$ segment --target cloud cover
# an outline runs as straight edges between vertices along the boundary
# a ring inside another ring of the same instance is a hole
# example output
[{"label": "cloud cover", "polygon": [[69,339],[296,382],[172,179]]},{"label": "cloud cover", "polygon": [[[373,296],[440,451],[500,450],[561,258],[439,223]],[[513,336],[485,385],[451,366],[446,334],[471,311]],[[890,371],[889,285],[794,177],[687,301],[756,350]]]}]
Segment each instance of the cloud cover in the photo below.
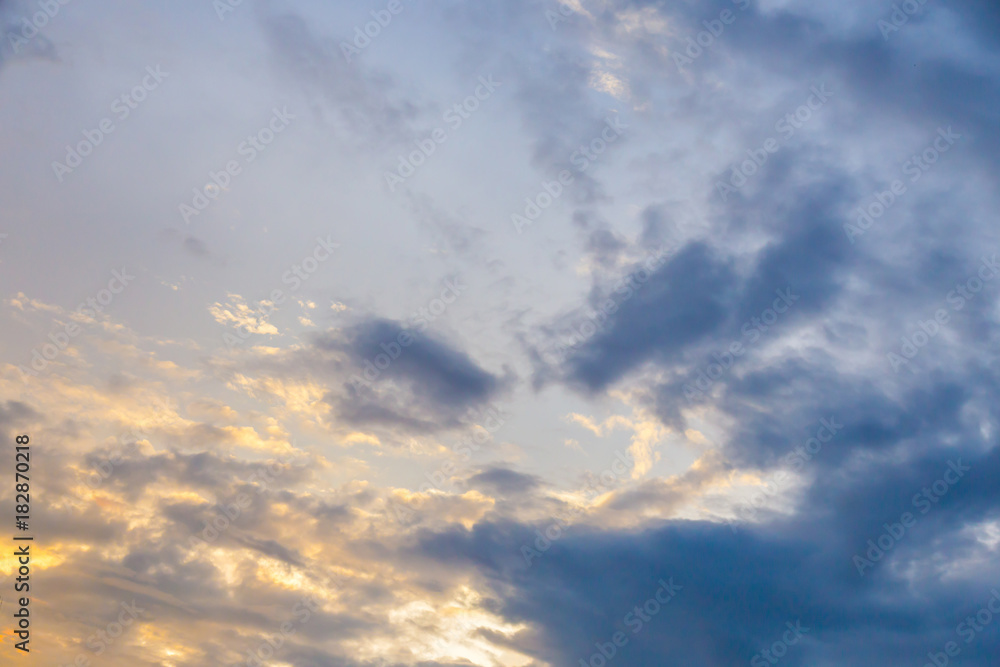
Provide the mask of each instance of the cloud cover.
[{"label": "cloud cover", "polygon": [[[5,38],[0,69],[2,142],[11,158],[0,169],[5,214],[0,254],[4,291],[0,424],[7,439],[30,432],[36,457],[33,530],[45,540],[37,555],[37,664],[69,664],[78,654],[110,666],[243,664],[272,638],[273,660],[296,666],[463,665],[526,667],[587,664],[686,665],[836,665],[926,664],[953,642],[963,665],[990,666],[1000,650],[1000,621],[988,605],[1000,585],[998,492],[997,177],[1000,11],[989,2],[925,3],[903,21],[891,4],[784,0],[556,3],[489,0],[403,7],[386,23],[383,5],[246,3],[221,17],[208,5],[85,10],[70,2],[16,55],[8,34],[37,7],[0,1]],[[172,78],[61,184],[49,165],[93,128],[147,64],[162,62]],[[277,105],[302,117],[226,186],[199,189],[213,201],[189,226],[175,213]],[[443,142],[432,133],[487,73],[504,85]],[[137,283],[87,317],[75,310],[126,263]],[[144,614],[98,655],[95,639],[133,599]],[[397,196],[384,187],[384,172],[416,150],[426,158]],[[552,201],[521,234],[509,219],[545,191]],[[309,262],[315,240],[333,234],[344,250],[327,262]],[[381,15],[378,31],[349,63],[341,49]],[[597,143],[607,117],[628,125],[619,144]],[[73,321],[81,330],[49,360],[46,350]],[[683,586],[669,604],[651,605],[663,580]],[[546,190],[563,169],[575,178],[559,197]],[[641,274],[639,266],[666,247],[663,263]],[[791,644],[787,624],[806,630]]]}]

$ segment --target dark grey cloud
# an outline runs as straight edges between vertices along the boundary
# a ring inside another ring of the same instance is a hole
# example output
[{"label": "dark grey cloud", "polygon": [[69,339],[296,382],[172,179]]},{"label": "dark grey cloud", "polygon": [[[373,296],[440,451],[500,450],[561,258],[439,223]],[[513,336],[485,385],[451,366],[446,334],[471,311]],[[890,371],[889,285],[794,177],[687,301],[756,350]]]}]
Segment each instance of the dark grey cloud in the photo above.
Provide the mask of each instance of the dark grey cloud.
[{"label": "dark grey cloud", "polygon": [[[830,129],[783,148],[747,187],[724,204],[714,201],[707,236],[688,243],[612,316],[605,328],[576,346],[553,377],[595,394],[629,379],[665,422],[684,429],[690,403],[681,387],[740,334],[740,326],[772,304],[775,290],[791,289],[800,298],[762,346],[751,351],[701,402],[734,427],[724,437],[723,452],[735,465],[778,467],[780,458],[813,438],[824,418],[844,425],[801,472],[807,486],[776,512],[761,510],[755,523],[738,527],[682,521],[651,525],[641,532],[576,527],[527,568],[517,549],[536,540],[535,527],[494,518],[471,529],[420,533],[413,553],[453,567],[468,566],[492,582],[506,620],[530,626],[510,642],[540,661],[576,665],[622,629],[631,642],[615,659],[633,665],[744,664],[782,635],[786,622],[800,621],[811,630],[781,664],[923,664],[949,641],[960,642],[963,662],[986,666],[1000,649],[1000,626],[994,623],[966,646],[954,632],[957,625],[986,604],[999,577],[994,547],[974,537],[974,531],[1000,518],[996,481],[998,467],[996,293],[971,303],[923,354],[924,372],[893,374],[884,353],[946,303],[945,296],[994,244],[993,221],[968,202],[983,193],[958,194],[937,183],[911,193],[909,223],[898,237],[875,233],[855,246],[842,231],[851,211],[895,176],[845,167],[841,155],[822,142],[847,141],[869,121],[934,131],[951,125],[968,132],[952,167],[956,183],[995,176],[998,79],[971,46],[996,55],[998,12],[993,4],[964,1],[946,9],[931,7],[904,29],[921,30],[952,12],[970,37],[970,53],[912,53],[913,41],[884,41],[873,21],[868,32],[829,29],[822,21],[785,10],[762,11],[755,3],[698,62],[688,108],[676,107],[682,117],[719,106],[718,85],[734,55],[763,74],[789,82],[830,80],[857,115],[831,109]],[[908,511],[917,513],[913,499],[961,458],[971,469],[865,577],[851,559]],[[719,0],[686,5],[645,2],[624,3],[600,15],[600,25],[617,26],[616,8],[654,8],[678,19],[682,37],[734,4]],[[634,638],[622,624],[624,615],[652,596],[661,576],[686,586],[677,599]],[[581,210],[574,220],[583,231],[582,250],[612,259],[618,250],[613,236],[601,235],[593,212]],[[666,207],[646,209],[640,242],[648,247],[664,242],[670,217]],[[662,499],[651,485],[623,494],[612,503],[631,508]],[[646,363],[673,379],[647,383],[639,371]],[[769,120],[791,100],[783,100],[759,114]],[[748,122],[745,147],[754,147],[758,129]],[[610,292],[602,278],[587,305]],[[975,202],[989,211],[993,202],[988,196]]]},{"label": "dark grey cloud", "polygon": [[159,236],[163,241],[179,248],[188,256],[201,260],[208,260],[217,267],[224,268],[228,262],[221,256],[214,252],[207,242],[196,236],[188,234],[173,228],[166,228],[161,231]]},{"label": "dark grey cloud", "polygon": [[286,563],[290,565],[301,566],[304,564],[302,557],[298,554],[273,539],[262,539],[250,536],[241,536],[233,538],[238,542],[242,544],[248,548]]},{"label": "dark grey cloud", "polygon": [[502,376],[485,371],[466,353],[435,337],[384,319],[369,319],[354,326],[342,334],[321,336],[316,342],[317,348],[346,352],[353,362],[354,373],[344,387],[344,394],[327,396],[339,418],[353,424],[386,424],[419,431],[431,431],[459,426],[507,388],[512,378],[509,370]]},{"label": "dark grey cloud", "polygon": [[[271,487],[294,484],[307,479],[312,473],[299,462],[293,463],[270,460],[251,462],[229,456],[222,456],[209,451],[187,453],[170,449],[146,455],[136,447],[133,439],[119,444],[94,449],[83,454],[81,480],[95,488],[108,488],[130,500],[138,499],[151,484],[179,478],[190,488],[217,493],[222,497],[234,497],[241,492],[256,496],[259,490],[268,488],[267,484],[259,481],[272,479]],[[165,436],[154,432],[144,436],[159,444]],[[243,480],[243,485],[237,488],[230,485],[233,477]],[[216,441],[215,446],[220,446],[224,442]]]},{"label": "dark grey cloud", "polygon": [[204,257],[210,254],[207,245],[202,241],[194,237],[186,237],[183,242],[183,248],[188,252],[197,257]]},{"label": "dark grey cloud", "polygon": [[604,267],[611,267],[615,266],[622,253],[627,247],[627,241],[610,229],[596,229],[589,234],[586,241],[586,249],[598,264]]},{"label": "dark grey cloud", "polygon": [[12,400],[8,400],[0,405],[0,424],[5,430],[19,427],[41,419],[42,415],[35,410],[31,405],[20,401]]},{"label": "dark grey cloud", "polygon": [[[621,0],[575,15],[552,31],[544,17],[557,3],[512,0],[438,4],[408,25],[444,18],[445,39],[429,30],[420,40],[457,49],[452,67],[465,81],[492,70],[507,88],[526,138],[531,167],[550,180],[576,147],[595,136],[607,114],[620,112],[632,126],[622,142],[642,149],[650,126],[676,137],[623,166],[611,152],[567,196],[576,209],[560,262],[582,256],[594,271],[588,297],[561,307],[570,320],[616,296],[620,305],[602,328],[553,366],[530,345],[538,386],[558,380],[594,398],[621,387],[677,430],[708,422],[719,456],[710,472],[758,468],[767,475],[816,434],[822,419],[844,424],[800,470],[801,482],[737,528],[704,521],[645,522],[634,517],[686,501],[685,489],[654,477],[616,493],[596,514],[605,526],[575,525],[528,568],[518,548],[537,541],[536,526],[517,519],[566,504],[538,497],[545,480],[502,464],[477,469],[468,482],[498,495],[495,509],[470,530],[429,520],[389,535],[382,524],[357,525],[382,511],[376,490],[299,495],[293,486],[316,480],[318,465],[289,464],[266,497],[247,479],[263,467],[217,453],[234,444],[231,433],[211,422],[150,434],[156,453],[126,452],[92,500],[38,506],[36,528],[51,542],[122,545],[123,550],[92,549],[46,571],[39,584],[65,591],[59,610],[95,628],[114,619],[112,577],[184,600],[196,615],[151,596],[157,620],[218,621],[191,664],[226,664],[251,633],[273,633],[294,595],[256,577],[257,560],[273,560],[309,581],[326,584],[327,569],[390,564],[430,596],[485,581],[482,608],[526,629],[510,636],[482,629],[478,636],[528,653],[539,664],[577,665],[621,629],[630,639],[614,660],[627,665],[744,665],[799,620],[810,631],[782,660],[783,665],[924,664],[1000,586],[995,529],[1000,518],[998,281],[968,303],[901,374],[892,372],[884,355],[947,302],[946,293],[999,245],[991,185],[998,179],[1000,7],[986,0],[933,3],[888,41],[870,24],[845,19],[880,15],[860,2],[843,2],[836,19],[821,18],[831,3],[789,3],[777,10],[754,1],[682,77],[669,56],[733,1],[672,3]],[[396,350],[401,324],[374,317],[267,359],[242,350],[207,364],[217,378],[318,379],[336,424],[428,434],[463,426],[509,387],[514,374],[480,365],[471,343],[411,332],[412,343]],[[343,145],[394,150],[411,139],[423,113],[418,85],[342,57],[337,42],[350,28],[328,29],[302,16],[265,11],[258,16],[276,78],[304,97]],[[325,643],[388,636],[392,629],[375,607],[397,608],[406,601],[377,567],[373,578],[337,595],[347,613],[318,615],[279,656],[297,667],[366,665]],[[842,231],[852,211],[896,174],[866,162],[885,146],[919,145],[940,126],[963,134],[953,153],[856,245]],[[39,461],[61,460],[44,442],[57,436],[88,451],[64,467],[38,466],[40,497],[80,499],[73,487],[117,452],[85,444],[100,435],[85,417],[51,416],[42,404],[0,403],[0,422],[7,430],[39,427]],[[680,178],[743,156],[809,88],[824,80],[837,94],[815,128],[797,135],[738,193],[719,203],[712,173],[693,181]],[[410,210],[432,242],[463,259],[480,259],[490,223],[476,227],[449,201],[413,195]],[[692,401],[683,390],[774,298],[775,290],[791,290],[799,300],[709,391]],[[863,577],[852,562],[960,459],[970,468]],[[189,537],[242,491],[256,500],[216,545],[250,556],[223,564],[187,548]],[[662,577],[684,586],[677,598],[633,636],[623,617],[655,594]],[[616,292],[631,259],[671,241],[678,249],[647,281]],[[993,665],[1000,650],[1000,618],[962,649],[962,665]],[[627,79],[630,95],[618,100],[592,86],[604,68]],[[175,247],[196,258],[210,257],[209,243],[174,231]],[[137,389],[142,380],[109,367],[108,387],[119,395]],[[156,503],[159,521],[143,528],[128,516],[142,501]],[[373,380],[343,383],[381,355],[389,360]],[[679,229],[687,201],[704,218],[699,229]],[[30,45],[34,56],[52,57],[55,47],[41,34]],[[609,171],[632,199],[610,202]],[[0,26],[17,18],[9,1],[0,0]],[[548,322],[534,331],[544,340],[560,327]],[[473,664],[443,657],[425,667]],[[295,529],[322,543],[287,539]],[[668,17],[669,32],[655,30],[657,15]],[[631,529],[608,528],[626,514]],[[5,40],[0,65],[13,61]],[[176,495],[152,499],[162,486]],[[537,303],[514,304],[522,315]]]},{"label": "dark grey cloud", "polygon": [[[793,665],[829,664],[846,658],[855,664],[920,664],[922,658],[956,638],[955,627],[990,600],[996,579],[971,577],[970,571],[946,583],[934,577],[912,581],[898,573],[923,570],[938,556],[958,557],[964,549],[983,547],[961,534],[963,525],[998,517],[997,492],[991,483],[1000,471],[999,449],[995,446],[985,455],[924,458],[905,466],[868,468],[863,479],[832,474],[817,482],[796,517],[733,530],[724,525],[695,522],[669,522],[633,534],[575,526],[528,567],[518,550],[537,541],[533,527],[514,524],[481,523],[472,530],[421,534],[414,553],[446,564],[470,566],[491,582],[502,601],[501,612],[506,621],[527,623],[538,631],[514,639],[514,644],[539,660],[565,665],[587,658],[615,633],[623,630],[630,641],[617,658],[635,665],[742,664],[780,638],[789,621],[809,628],[806,639],[782,660]],[[907,510],[918,516],[917,525],[864,576],[859,575],[852,556],[861,553]],[[961,457],[971,470],[925,517],[913,506],[911,497],[941,477],[951,461]],[[624,617],[654,595],[662,578],[684,586],[675,599],[637,633]],[[962,644],[963,661],[987,666],[1000,645],[1000,628],[989,626],[969,645]],[[872,636],[873,625],[882,631]]]},{"label": "dark grey cloud", "polygon": [[494,491],[502,495],[522,495],[533,492],[543,483],[539,477],[522,473],[500,466],[492,466],[474,475],[468,480],[468,484],[473,487],[483,487]]},{"label": "dark grey cloud", "polygon": [[609,326],[573,351],[565,363],[568,380],[592,390],[603,389],[650,359],[668,360],[683,352],[684,348],[717,329],[727,318],[736,283],[734,274],[727,261],[717,256],[705,244],[695,243],[681,250],[642,284],[635,283],[620,288],[628,291],[614,297],[622,302]]}]

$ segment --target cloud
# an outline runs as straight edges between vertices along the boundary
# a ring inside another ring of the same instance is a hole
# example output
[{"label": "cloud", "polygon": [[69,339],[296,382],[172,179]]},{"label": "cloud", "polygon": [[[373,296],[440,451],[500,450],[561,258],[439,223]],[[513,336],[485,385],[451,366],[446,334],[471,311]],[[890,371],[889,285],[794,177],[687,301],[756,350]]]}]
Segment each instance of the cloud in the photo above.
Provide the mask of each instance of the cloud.
[{"label": "cloud", "polygon": [[279,335],[278,329],[268,321],[264,306],[269,306],[271,302],[263,301],[254,308],[247,305],[242,296],[235,294],[228,294],[228,304],[215,303],[209,307],[209,311],[217,323],[227,326],[234,327],[241,331],[246,330],[253,334]]},{"label": "cloud", "polygon": [[623,300],[610,325],[571,353],[565,363],[566,379],[593,391],[602,390],[648,360],[670,360],[681,354],[688,345],[698,342],[702,337],[715,331],[727,318],[727,309],[735,288],[735,278],[726,261],[718,257],[704,244],[693,244],[685,248],[649,277],[647,284],[622,286],[631,293],[631,298]]},{"label": "cloud", "polygon": [[533,492],[541,485],[541,480],[537,476],[524,474],[507,468],[493,466],[472,476],[468,481],[471,486],[478,486],[488,488],[502,495],[523,494]]},{"label": "cloud", "polygon": [[355,369],[342,397],[331,394],[328,398],[340,418],[353,425],[391,424],[421,432],[453,428],[478,412],[508,387],[511,377],[495,375],[483,369],[466,353],[435,337],[408,329],[393,321],[381,319],[370,319],[353,326],[338,336],[328,335],[318,338],[316,344],[319,349],[340,351],[348,354]]},{"label": "cloud", "polygon": [[[308,595],[318,607],[272,657],[289,665],[542,667],[580,664],[623,631],[615,665],[750,665],[796,622],[808,629],[780,665],[918,665],[956,640],[963,664],[986,667],[1000,654],[1000,623],[996,618],[967,644],[955,629],[988,601],[1000,578],[1000,435],[997,280],[956,299],[1000,245],[997,229],[1000,9],[984,0],[929,3],[886,39],[876,23],[894,10],[859,0],[566,2],[567,21],[549,24],[558,3],[512,0],[407,5],[370,50],[349,63],[340,47],[373,9],[315,4],[303,13],[245,6],[218,22],[211,7],[168,6],[156,16],[170,46],[136,14],[64,9],[16,55],[7,36],[38,3],[0,0],[0,82],[24,125],[4,140],[18,176],[1,180],[10,220],[0,252],[5,343],[25,365],[72,324],[87,324],[40,376],[23,379],[13,363],[0,368],[0,420],[8,434],[31,433],[34,558],[40,600],[59,609],[31,649],[68,665],[133,599],[147,614],[100,658],[109,666],[237,664],[281,628]],[[286,99],[313,117],[265,164],[253,163],[197,235],[158,230],[191,185],[177,174],[217,170],[241,138],[235,120]],[[434,125],[438,112],[485,72],[503,82],[502,109],[456,133],[417,191],[396,202],[382,196],[381,170]],[[162,59],[178,83],[169,100],[150,101],[99,146],[73,183],[55,185],[47,165],[109,113],[106,103],[136,84],[131,64]],[[334,233],[355,251],[301,285],[298,311],[270,318],[270,304],[245,301],[314,235]],[[454,275],[459,264],[473,294],[428,330],[371,313],[399,313],[431,275]],[[126,260],[158,278],[88,318],[71,311]],[[577,180],[524,236],[511,233],[508,213],[565,167]],[[582,171],[570,156],[588,147],[611,115],[628,125],[622,139]],[[674,62],[724,10],[737,16],[686,69]],[[717,186],[774,136],[780,148],[723,198]],[[821,84],[833,92],[789,137],[779,129]],[[632,630],[663,579],[683,586],[675,600]],[[221,333],[238,328],[269,337],[266,345],[223,346]],[[898,370],[886,357],[922,332],[927,342]],[[501,436],[480,425],[501,400],[512,414]],[[593,498],[578,489],[610,463],[615,479]],[[461,462],[456,440],[489,430],[492,439]],[[844,232],[875,201],[885,209],[859,237]],[[948,127],[957,141],[931,160],[924,151]],[[59,226],[80,211],[97,211],[82,234]],[[56,58],[67,58],[81,86],[67,85]],[[640,272],[642,260],[667,247],[661,266]],[[9,484],[0,493],[8,508],[17,502]],[[897,179],[907,190],[884,205]],[[115,33],[114,48],[89,36]],[[880,551],[860,573],[857,558]],[[950,319],[927,331],[942,308]],[[541,553],[526,563],[525,544]]]},{"label": "cloud", "polygon": [[38,59],[56,62],[61,61],[55,45],[44,33],[44,27],[49,17],[43,22],[34,18],[38,8],[25,2],[10,0],[0,1],[0,30],[4,38],[0,42],[0,68],[20,59]]},{"label": "cloud", "polygon": [[318,35],[306,19],[294,13],[280,13],[266,10],[260,14],[260,23],[272,52],[275,73],[285,82],[297,84],[308,98],[316,115],[332,124],[340,133],[342,142],[362,145],[380,146],[404,143],[414,135],[411,126],[421,109],[409,99],[394,99],[395,86],[390,75],[378,72],[369,72],[361,62],[348,63],[341,52],[338,41]]},{"label": "cloud", "polygon": [[[899,575],[933,566],[933,550],[984,550],[959,537],[955,526],[995,515],[995,492],[987,484],[1000,462],[995,446],[986,457],[967,461],[973,472],[908,536],[867,577],[859,577],[851,556],[868,548],[866,540],[883,534],[882,523],[897,521],[902,511],[915,512],[909,495],[949,468],[944,458],[929,459],[887,476],[866,477],[864,482],[838,475],[820,484],[795,517],[732,531],[728,526],[701,522],[665,522],[637,531],[617,531],[575,526],[527,568],[517,545],[537,543],[530,526],[481,522],[472,529],[422,533],[414,552],[454,567],[473,567],[492,582],[501,599],[501,614],[510,623],[525,623],[536,630],[514,640],[520,650],[546,663],[569,664],[594,652],[594,641],[623,630],[630,641],[618,657],[635,665],[685,664],[693,658],[701,664],[731,664],[748,660],[781,636],[788,621],[809,627],[808,639],[786,657],[787,664],[819,664],[845,654],[857,664],[898,661],[919,663],[926,652],[954,638],[954,627],[974,601],[989,599],[990,584],[966,571],[945,585],[935,579],[909,580]],[[670,578],[685,588],[675,601],[638,632],[624,617],[653,596],[660,580]],[[987,665],[1000,640],[993,629],[965,654],[973,665]],[[869,632],[872,622],[892,625],[894,638],[872,639]],[[640,495],[631,492],[615,502],[633,505]],[[840,518],[834,529],[828,521],[833,516]],[[955,620],[942,625],[940,616]]]}]

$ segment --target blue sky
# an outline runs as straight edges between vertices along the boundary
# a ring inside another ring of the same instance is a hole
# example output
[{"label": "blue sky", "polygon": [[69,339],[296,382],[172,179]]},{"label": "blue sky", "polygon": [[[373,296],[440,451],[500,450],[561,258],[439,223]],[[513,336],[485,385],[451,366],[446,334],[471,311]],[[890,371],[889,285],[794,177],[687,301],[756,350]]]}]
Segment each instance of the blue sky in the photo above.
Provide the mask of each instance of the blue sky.
[{"label": "blue sky", "polygon": [[[1000,9],[986,0],[881,2],[783,0],[375,2],[208,0],[120,5],[0,0],[0,201],[1,422],[6,437],[31,434],[36,546],[32,664],[181,665],[381,666],[858,665],[994,664],[1000,645],[997,368]],[[99,638],[131,603],[143,610],[113,643]],[[14,652],[15,634],[4,626],[2,651]]]}]

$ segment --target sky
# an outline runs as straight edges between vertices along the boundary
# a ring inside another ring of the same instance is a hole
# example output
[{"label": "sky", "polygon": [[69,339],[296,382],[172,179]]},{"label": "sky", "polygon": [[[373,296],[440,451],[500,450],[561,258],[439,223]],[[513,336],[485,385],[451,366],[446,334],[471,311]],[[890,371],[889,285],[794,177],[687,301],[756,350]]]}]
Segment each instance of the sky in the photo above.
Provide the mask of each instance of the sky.
[{"label": "sky", "polygon": [[[364,0],[177,0],[169,3],[0,0],[0,430],[6,443],[0,496],[10,528],[0,569],[3,664],[129,667],[538,667],[995,665],[1000,649],[1000,225],[1000,7],[988,0],[563,0]],[[30,543],[30,590],[19,592],[17,549]],[[15,448],[27,436],[27,486],[17,488]],[[27,526],[15,527],[19,491],[30,492]]]}]

